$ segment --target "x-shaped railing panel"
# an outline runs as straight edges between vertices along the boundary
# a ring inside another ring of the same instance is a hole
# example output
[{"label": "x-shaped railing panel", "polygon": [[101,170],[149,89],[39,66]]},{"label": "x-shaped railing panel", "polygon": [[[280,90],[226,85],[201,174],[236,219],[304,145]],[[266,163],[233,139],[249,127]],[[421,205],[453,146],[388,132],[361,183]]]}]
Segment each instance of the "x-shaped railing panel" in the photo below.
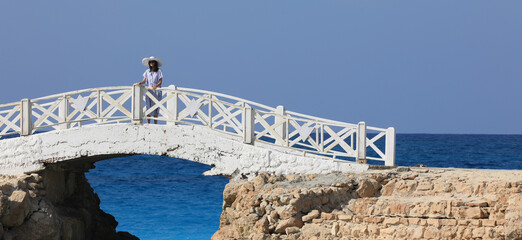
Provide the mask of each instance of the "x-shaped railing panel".
[{"label": "x-shaped railing panel", "polygon": [[8,109],[0,111],[0,136],[1,136],[18,133],[20,132],[20,128],[17,124],[20,120],[20,104],[12,104],[6,106]]},{"label": "x-shaped railing panel", "polygon": [[[179,98],[184,105],[185,105],[185,109],[179,113],[178,118],[181,121],[186,120],[190,120],[194,121],[199,122],[203,125],[208,126],[210,122],[209,117],[202,109],[209,104],[208,99],[204,96],[200,96],[192,94],[179,94]],[[195,107],[192,110],[191,107]]]},{"label": "x-shaped railing panel", "polygon": [[[132,116],[131,112],[127,109],[124,106],[125,102],[129,101],[130,100],[132,95],[130,91],[126,91],[122,92],[121,91],[111,92],[102,91],[101,93],[100,91],[100,96],[103,101],[110,104],[109,105],[109,106],[102,110],[101,115],[101,117],[106,118],[110,118],[114,116],[119,110],[123,115],[123,116],[130,117]],[[112,95],[118,95],[116,94],[120,94],[115,100]]]},{"label": "x-shaped railing panel", "polygon": [[[289,146],[291,147],[295,145],[299,145],[305,147],[313,148],[317,151],[321,152],[322,150],[319,143],[320,142],[319,135],[318,127],[316,123],[312,122],[305,122],[301,124],[298,123],[298,120],[290,119],[289,121],[289,139],[294,139],[289,142]],[[315,132],[315,139],[310,136],[311,132]]]},{"label": "x-shaped railing panel", "polygon": [[385,158],[385,154],[375,145],[375,142],[383,137],[387,133],[383,132],[379,132],[378,134],[371,138],[366,138],[366,147],[370,147],[378,154],[380,158],[384,159]]},{"label": "x-shaped railing panel", "polygon": [[59,98],[54,99],[54,101],[41,104],[37,102],[32,102],[32,113],[34,117],[34,125],[33,129],[36,129],[48,127],[54,127],[52,128],[57,129],[55,126],[61,122],[60,118],[57,114],[58,108],[62,100]]},{"label": "x-shaped railing panel", "polygon": [[353,128],[349,128],[347,127],[338,132],[336,132],[329,126],[325,126],[323,127],[324,131],[330,136],[328,138],[324,140],[324,145],[325,147],[324,152],[327,152],[333,149],[334,147],[339,146],[347,153],[351,156],[355,156],[355,151],[353,147],[347,144],[346,139],[356,133],[355,129]]},{"label": "x-shaped railing panel", "polygon": [[212,116],[212,128],[216,129],[220,126],[231,127],[236,133],[241,134],[243,133],[243,127],[241,121],[241,116],[243,112],[243,108],[241,106],[242,102],[237,102],[233,104],[224,102],[219,99],[215,96],[212,97],[212,106],[218,113]]},{"label": "x-shaped railing panel", "polygon": [[277,142],[285,143],[288,141],[284,137],[275,130],[277,127],[281,126],[286,123],[286,119],[282,118],[278,121],[274,120],[274,124],[271,124],[266,121],[266,118],[276,115],[268,113],[262,114],[262,112],[257,112],[256,110],[255,117],[255,122],[260,124],[263,127],[262,131],[258,132],[256,130],[256,139],[260,139],[264,136],[268,137],[275,140]]},{"label": "x-shaped railing panel", "polygon": [[172,97],[170,96],[165,97],[167,98],[163,98],[160,100],[157,99],[156,96],[149,91],[146,91],[145,94],[144,99],[145,101],[148,97],[153,103],[153,105],[149,108],[144,107],[144,115],[149,115],[154,111],[159,108],[162,113],[167,113],[167,115],[166,116],[162,116],[168,118],[169,116],[168,112],[169,113],[170,112],[165,106],[166,102]]},{"label": "x-shaped railing panel", "polygon": [[[81,106],[77,106],[72,103],[73,99],[78,98],[82,95],[76,94],[78,96],[70,95],[66,96],[68,102],[67,106],[69,109],[66,119],[66,122],[73,122],[73,124],[78,124],[82,121],[90,120],[94,120],[100,122],[101,120],[97,114],[98,110],[98,105],[99,101],[98,100],[100,92],[98,91],[93,91],[88,95],[83,97],[88,98],[88,100],[84,109],[81,109]],[[97,108],[93,110],[94,106]]]}]

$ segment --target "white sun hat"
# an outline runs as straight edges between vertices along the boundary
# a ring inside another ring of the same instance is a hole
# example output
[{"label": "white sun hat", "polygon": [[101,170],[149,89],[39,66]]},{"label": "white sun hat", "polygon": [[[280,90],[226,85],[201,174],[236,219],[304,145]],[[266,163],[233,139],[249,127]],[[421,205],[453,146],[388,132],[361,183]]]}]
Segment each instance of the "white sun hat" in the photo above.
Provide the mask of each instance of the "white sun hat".
[{"label": "white sun hat", "polygon": [[148,58],[143,58],[142,60],[142,64],[148,67],[149,65],[149,61],[156,61],[158,63],[158,67],[162,66],[162,60],[160,60],[160,59],[153,56],[152,56]]}]

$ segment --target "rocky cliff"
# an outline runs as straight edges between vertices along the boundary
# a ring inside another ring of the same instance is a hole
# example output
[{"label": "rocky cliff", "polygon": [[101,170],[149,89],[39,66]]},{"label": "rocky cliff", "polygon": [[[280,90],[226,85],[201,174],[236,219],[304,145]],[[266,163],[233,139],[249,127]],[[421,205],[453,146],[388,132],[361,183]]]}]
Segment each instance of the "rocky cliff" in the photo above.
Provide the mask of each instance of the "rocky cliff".
[{"label": "rocky cliff", "polygon": [[[397,168],[386,170],[372,170],[362,173],[342,173],[322,175],[290,175],[282,176],[263,173],[251,180],[231,180],[223,192],[223,210],[218,231],[213,235],[212,239],[365,239],[522,239],[522,171],[415,168]],[[128,240],[138,238],[128,233],[115,231],[117,224],[115,218],[99,209],[100,201],[83,174],[93,166],[85,161],[73,161],[66,164],[50,164],[41,172],[10,177],[0,175],[0,239],[12,240],[37,239],[102,239]]]},{"label": "rocky cliff", "polygon": [[219,230],[213,235],[212,239],[384,239],[522,239],[522,171],[411,168],[398,168],[391,170],[372,170],[368,172],[355,174],[301,175],[278,176],[266,174],[261,174],[251,181],[242,180],[232,181],[227,185],[223,194],[224,201]]},{"label": "rocky cliff", "polygon": [[116,240],[139,239],[126,232],[116,232],[117,223],[114,217],[102,211],[99,207],[100,200],[87,181],[84,174],[87,169],[91,168],[91,164],[79,164],[71,163],[50,165],[43,171],[29,175],[25,174],[14,176],[0,176],[0,239],[11,240],[55,240],[74,240],[107,239]]}]

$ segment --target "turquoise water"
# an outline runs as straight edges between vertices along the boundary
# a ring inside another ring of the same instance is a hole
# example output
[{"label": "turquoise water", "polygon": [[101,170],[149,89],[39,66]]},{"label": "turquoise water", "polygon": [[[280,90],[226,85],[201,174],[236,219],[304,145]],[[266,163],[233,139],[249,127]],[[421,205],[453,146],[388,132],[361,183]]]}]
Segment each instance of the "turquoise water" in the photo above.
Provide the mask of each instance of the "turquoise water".
[{"label": "turquoise water", "polygon": [[[117,231],[128,231],[143,240],[156,239],[209,239],[218,228],[222,204],[222,192],[229,179],[223,177],[208,177],[202,175],[210,166],[179,159],[160,156],[139,155],[135,156],[110,159],[96,163],[96,168],[87,174],[90,183],[101,199],[101,209],[114,216],[119,223]],[[397,166],[410,166],[421,164],[431,167],[481,168],[506,169],[522,169],[522,135],[451,135],[429,134],[398,134],[396,152]]]},{"label": "turquoise water", "polygon": [[209,239],[212,234],[218,230],[222,203],[222,192],[228,181],[227,177],[203,176],[202,173],[211,168],[209,166],[184,160],[160,156],[137,155],[137,156],[110,159],[96,163],[96,168],[87,173],[88,179],[101,201],[101,208],[106,212],[114,216],[119,223],[117,230],[130,232],[143,240],[148,239],[164,240],[169,239]]}]

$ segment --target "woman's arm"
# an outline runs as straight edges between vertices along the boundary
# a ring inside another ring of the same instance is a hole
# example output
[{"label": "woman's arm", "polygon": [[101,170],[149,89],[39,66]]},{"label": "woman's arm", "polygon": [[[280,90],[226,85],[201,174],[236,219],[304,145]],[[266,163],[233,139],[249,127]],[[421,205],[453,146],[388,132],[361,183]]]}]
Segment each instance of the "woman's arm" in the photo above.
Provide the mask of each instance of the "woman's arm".
[{"label": "woman's arm", "polygon": [[159,86],[161,86],[162,82],[162,78],[160,78],[157,84],[151,88],[154,90]]},{"label": "woman's arm", "polygon": [[[135,84],[135,85],[139,86],[143,84],[143,82],[144,84],[146,80],[145,76],[142,81]],[[160,81],[161,83],[161,80]]]}]

